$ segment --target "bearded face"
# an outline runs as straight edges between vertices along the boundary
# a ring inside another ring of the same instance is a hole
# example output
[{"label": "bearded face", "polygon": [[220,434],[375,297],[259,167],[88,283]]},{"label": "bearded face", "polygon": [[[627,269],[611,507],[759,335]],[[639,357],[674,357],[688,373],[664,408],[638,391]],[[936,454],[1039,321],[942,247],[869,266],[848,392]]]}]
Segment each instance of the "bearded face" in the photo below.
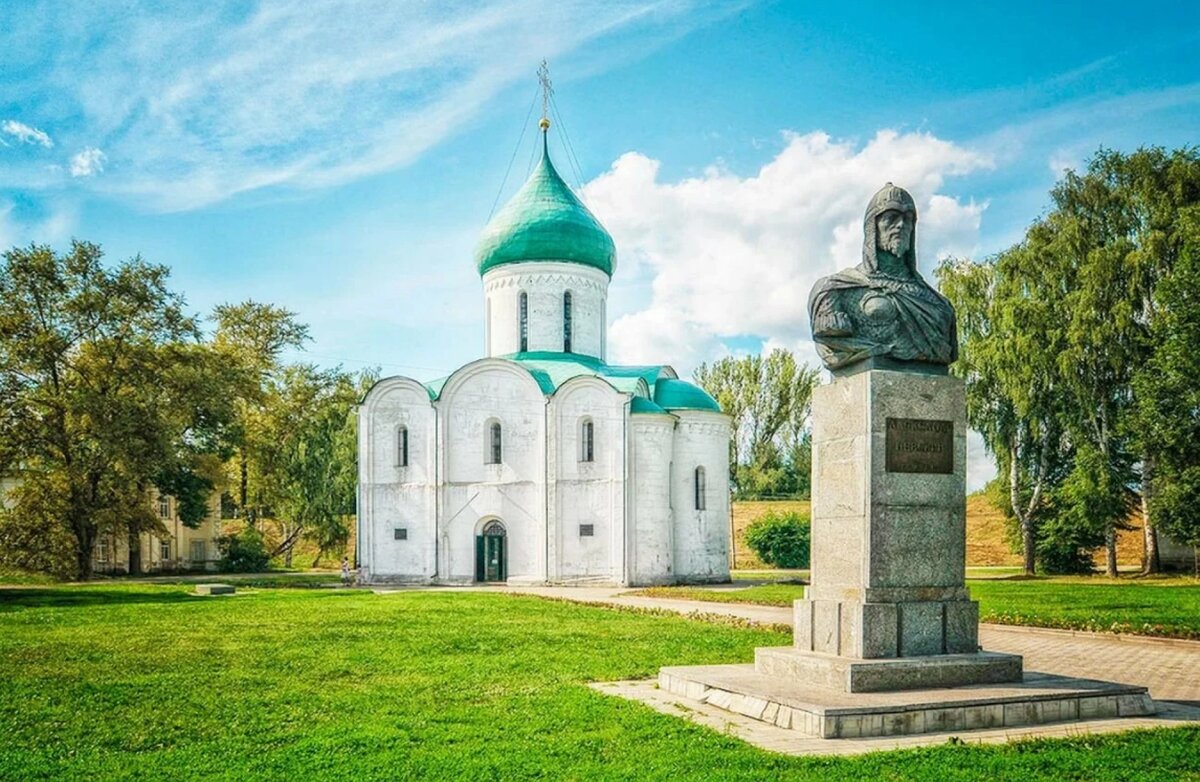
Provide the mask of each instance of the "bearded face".
[{"label": "bearded face", "polygon": [[898,258],[902,257],[907,253],[911,246],[913,230],[913,220],[909,214],[896,210],[889,210],[880,214],[876,219],[876,233],[878,247],[883,250]]}]

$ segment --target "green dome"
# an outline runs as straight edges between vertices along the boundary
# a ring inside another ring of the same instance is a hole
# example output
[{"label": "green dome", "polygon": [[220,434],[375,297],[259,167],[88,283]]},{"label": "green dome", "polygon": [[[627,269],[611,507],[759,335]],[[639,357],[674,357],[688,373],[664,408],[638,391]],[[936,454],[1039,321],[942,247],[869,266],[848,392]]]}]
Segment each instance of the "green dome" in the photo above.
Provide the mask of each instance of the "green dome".
[{"label": "green dome", "polygon": [[578,263],[596,268],[611,277],[615,267],[616,255],[612,238],[559,175],[552,164],[544,142],[543,155],[534,172],[518,192],[494,217],[482,234],[475,257],[480,275],[493,268],[508,264],[530,261],[562,261]]},{"label": "green dome", "polygon": [[683,380],[664,378],[657,381],[654,392],[654,403],[667,410],[680,409],[707,410],[721,413],[721,408],[714,398],[701,388]]}]

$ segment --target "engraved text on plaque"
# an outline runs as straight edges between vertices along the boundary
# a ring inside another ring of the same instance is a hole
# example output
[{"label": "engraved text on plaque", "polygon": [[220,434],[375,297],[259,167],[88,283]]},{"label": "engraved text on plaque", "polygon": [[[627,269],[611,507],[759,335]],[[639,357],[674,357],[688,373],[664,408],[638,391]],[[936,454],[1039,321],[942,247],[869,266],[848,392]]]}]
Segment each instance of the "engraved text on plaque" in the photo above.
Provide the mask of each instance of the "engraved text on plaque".
[{"label": "engraved text on plaque", "polygon": [[953,436],[953,422],[945,420],[931,420],[888,417],[886,421],[886,436],[885,440],[886,456],[886,472],[952,474],[954,469],[953,460],[954,445]]}]

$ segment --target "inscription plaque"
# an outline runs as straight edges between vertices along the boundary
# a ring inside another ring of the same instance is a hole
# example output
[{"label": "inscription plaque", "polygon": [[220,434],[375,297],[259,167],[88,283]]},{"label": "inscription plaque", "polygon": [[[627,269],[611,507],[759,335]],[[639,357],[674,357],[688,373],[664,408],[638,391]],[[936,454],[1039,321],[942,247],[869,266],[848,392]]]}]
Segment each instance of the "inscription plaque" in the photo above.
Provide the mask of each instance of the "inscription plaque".
[{"label": "inscription plaque", "polygon": [[954,470],[953,458],[954,446],[952,421],[903,418],[890,418],[886,419],[885,453],[886,472],[952,474]]}]

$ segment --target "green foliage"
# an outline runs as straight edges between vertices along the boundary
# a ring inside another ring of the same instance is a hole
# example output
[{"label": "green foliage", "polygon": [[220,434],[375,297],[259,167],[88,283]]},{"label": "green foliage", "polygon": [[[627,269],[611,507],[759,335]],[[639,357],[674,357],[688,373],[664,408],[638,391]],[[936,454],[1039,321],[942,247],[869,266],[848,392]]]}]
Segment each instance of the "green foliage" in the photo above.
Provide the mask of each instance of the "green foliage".
[{"label": "green foliage", "polygon": [[225,535],[218,538],[217,543],[220,554],[219,568],[226,572],[261,572],[268,569],[270,560],[261,531],[248,527],[235,534]]},{"label": "green foliage", "polygon": [[811,451],[809,424],[812,391],[819,379],[819,369],[798,363],[791,352],[776,348],[766,356],[726,357],[711,364],[702,364],[694,374],[695,381],[715,398],[732,421],[730,452],[730,477],[739,498],[774,496],[807,496],[810,487]]},{"label": "green foliage", "polygon": [[77,575],[76,541],[61,521],[69,512],[66,487],[52,475],[33,474],[12,489],[8,498],[16,507],[6,510],[0,502],[0,565],[23,571],[45,574],[57,579],[66,580]]},{"label": "green foliage", "polygon": [[[168,269],[135,258],[111,267],[103,263],[99,246],[75,241],[66,255],[38,245],[5,252],[0,270],[0,409],[14,414],[0,416],[0,474],[51,487],[58,496],[51,501],[23,492],[8,515],[13,529],[36,530],[56,542],[64,531],[74,539],[74,575],[89,576],[94,543],[101,532],[134,535],[162,529],[148,507],[149,491],[162,476],[186,474],[221,437],[229,412],[212,351],[200,343],[196,322],[184,312],[182,299],[167,288]],[[8,540],[25,548],[12,555],[44,560],[30,548],[32,536]],[[61,509],[48,513],[47,502],[62,502]]]},{"label": "green foliage", "polygon": [[745,528],[744,539],[761,561],[771,566],[790,569],[808,568],[810,564],[811,530],[810,520],[801,513],[768,511]]},{"label": "green foliage", "polygon": [[1084,444],[1075,454],[1071,470],[1056,491],[1052,503],[1054,509],[1041,529],[1041,537],[1038,543],[1038,553],[1042,572],[1053,574],[1087,573],[1093,570],[1091,552],[1105,543],[1105,535],[1114,525],[1126,526],[1123,521],[1133,509],[1134,496],[1123,479],[1126,470],[1120,468],[1114,469],[1110,460],[1089,444]]},{"label": "green foliage", "polygon": [[1151,448],[1156,475],[1149,504],[1159,528],[1178,542],[1200,547],[1200,451],[1200,318],[1200,207],[1193,207],[1179,215],[1180,249],[1174,273],[1159,285],[1157,303],[1160,314],[1153,327],[1151,338],[1157,347],[1151,359],[1135,379],[1141,437]]},{"label": "green foliage", "polygon": [[943,290],[958,310],[962,358],[954,370],[967,381],[968,421],[982,436],[1010,490],[1009,510],[1021,529],[1027,572],[1032,572],[1035,548],[1045,568],[1077,567],[1085,560],[1079,546],[1106,545],[1109,554],[1107,570],[1115,576],[1115,531],[1126,526],[1137,486],[1149,512],[1146,523],[1153,527],[1159,518],[1184,541],[1200,526],[1188,509],[1200,498],[1200,483],[1187,469],[1199,463],[1200,371],[1195,356],[1200,354],[1200,280],[1194,264],[1200,247],[1200,153],[1193,147],[1170,152],[1151,147],[1126,154],[1101,149],[1082,173],[1068,172],[1051,192],[1052,208],[1028,230],[1022,242],[983,263],[949,261],[938,270]]}]

